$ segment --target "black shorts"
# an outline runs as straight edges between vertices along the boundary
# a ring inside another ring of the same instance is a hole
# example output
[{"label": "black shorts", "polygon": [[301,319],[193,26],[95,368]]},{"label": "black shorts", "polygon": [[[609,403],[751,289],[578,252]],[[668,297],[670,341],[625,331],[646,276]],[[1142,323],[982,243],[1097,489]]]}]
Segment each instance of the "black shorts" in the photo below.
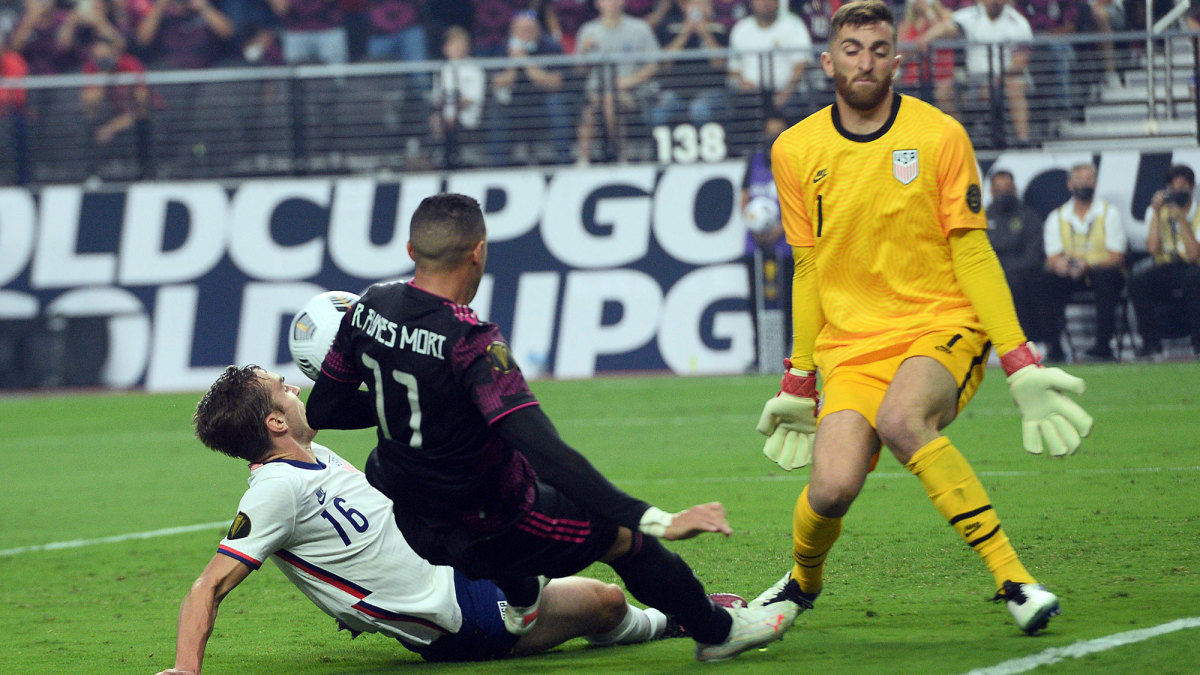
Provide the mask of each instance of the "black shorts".
[{"label": "black shorts", "polygon": [[553,578],[561,578],[575,574],[602,558],[615,542],[619,526],[614,522],[592,513],[553,487],[538,480],[534,504],[530,513],[503,531],[491,536],[473,541],[463,552],[462,559],[454,566],[470,578],[498,579],[542,575]]}]

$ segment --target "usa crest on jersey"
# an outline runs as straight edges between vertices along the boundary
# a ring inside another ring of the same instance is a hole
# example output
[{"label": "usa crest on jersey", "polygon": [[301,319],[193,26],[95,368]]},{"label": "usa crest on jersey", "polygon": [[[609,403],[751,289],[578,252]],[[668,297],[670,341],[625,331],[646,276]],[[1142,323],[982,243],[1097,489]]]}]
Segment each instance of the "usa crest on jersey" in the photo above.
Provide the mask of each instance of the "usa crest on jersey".
[{"label": "usa crest on jersey", "polygon": [[919,174],[918,149],[910,149],[908,150],[897,150],[893,151],[893,164],[892,162],[893,175],[897,180],[903,184],[907,185],[917,178]]}]

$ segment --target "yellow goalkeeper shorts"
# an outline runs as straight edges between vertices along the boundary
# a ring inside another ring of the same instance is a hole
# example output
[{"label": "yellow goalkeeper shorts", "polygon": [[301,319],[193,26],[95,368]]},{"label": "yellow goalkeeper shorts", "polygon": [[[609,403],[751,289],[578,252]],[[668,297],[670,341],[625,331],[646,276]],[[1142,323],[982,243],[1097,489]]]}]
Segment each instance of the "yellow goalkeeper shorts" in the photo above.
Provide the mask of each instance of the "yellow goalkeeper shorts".
[{"label": "yellow goalkeeper shorts", "polygon": [[963,328],[952,328],[929,333],[912,342],[906,349],[896,350],[889,356],[868,361],[852,360],[838,364],[828,373],[823,373],[819,418],[844,410],[854,410],[862,415],[875,427],[878,410],[886,392],[901,363],[910,357],[921,356],[933,358],[943,365],[958,384],[958,412],[971,399],[982,381],[991,345],[985,333]]}]

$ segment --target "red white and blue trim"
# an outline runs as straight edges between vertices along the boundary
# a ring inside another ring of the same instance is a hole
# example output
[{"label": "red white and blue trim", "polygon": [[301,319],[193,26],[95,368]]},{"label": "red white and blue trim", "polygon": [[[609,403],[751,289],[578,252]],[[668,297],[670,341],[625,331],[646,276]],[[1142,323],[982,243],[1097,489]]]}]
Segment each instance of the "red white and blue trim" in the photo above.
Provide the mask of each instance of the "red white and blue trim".
[{"label": "red white and blue trim", "polygon": [[371,591],[342,577],[301,558],[290,552],[282,549],[273,554],[281,560],[310,576],[342,591],[359,600],[352,608],[368,616],[384,621],[415,624],[436,630],[447,635],[450,631],[426,619],[398,613],[368,603],[363,599],[371,595]]},{"label": "red white and blue trim", "polygon": [[223,554],[245,564],[254,570],[258,570],[261,566],[262,562],[250,556],[235,550],[225,545],[220,545],[217,552]]}]

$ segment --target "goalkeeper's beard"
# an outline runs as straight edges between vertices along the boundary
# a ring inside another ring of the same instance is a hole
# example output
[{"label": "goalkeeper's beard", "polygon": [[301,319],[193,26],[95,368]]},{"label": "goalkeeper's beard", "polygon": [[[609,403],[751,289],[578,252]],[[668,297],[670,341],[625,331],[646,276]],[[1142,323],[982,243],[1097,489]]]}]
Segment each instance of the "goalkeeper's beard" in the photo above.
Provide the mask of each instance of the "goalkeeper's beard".
[{"label": "goalkeeper's beard", "polygon": [[859,79],[855,75],[834,71],[834,77],[835,89],[848,106],[860,112],[869,112],[876,109],[890,97],[893,81],[893,73],[889,71],[879,79],[871,78],[875,83],[875,87],[856,86],[854,79]]}]

